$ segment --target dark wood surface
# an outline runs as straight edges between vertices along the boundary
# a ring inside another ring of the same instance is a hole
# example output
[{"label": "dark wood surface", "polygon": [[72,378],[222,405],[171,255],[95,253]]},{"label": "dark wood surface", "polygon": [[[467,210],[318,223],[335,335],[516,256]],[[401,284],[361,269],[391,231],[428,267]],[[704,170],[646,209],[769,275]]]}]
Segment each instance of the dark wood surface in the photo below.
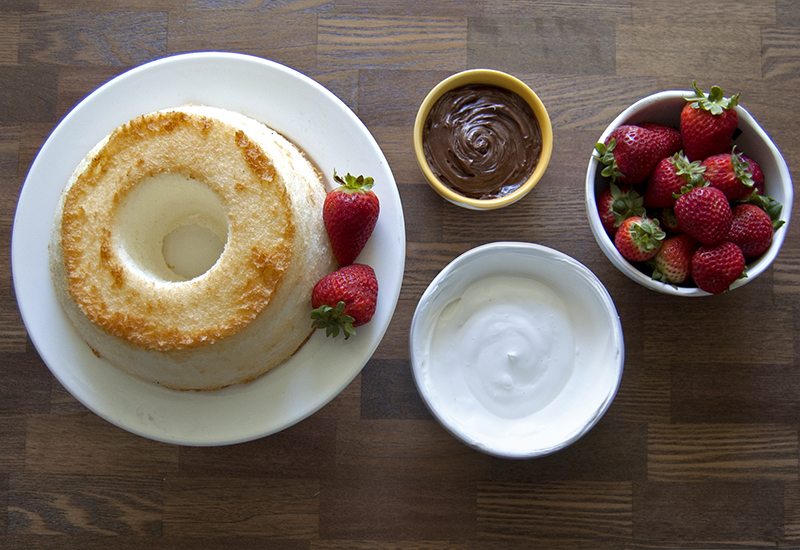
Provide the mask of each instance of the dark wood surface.
[{"label": "dark wood surface", "polygon": [[[0,548],[556,548],[610,549],[771,547],[800,548],[800,480],[798,476],[798,427],[800,420],[800,247],[797,211],[781,254],[770,270],[743,288],[715,298],[692,300],[662,296],[631,283],[600,253],[585,222],[582,183],[592,145],[610,120],[635,99],[662,89],[686,88],[693,78],[742,92],[742,103],[769,132],[800,179],[800,1],[785,0],[709,2],[701,11],[691,0],[463,1],[183,0],[126,2],[103,0],[1,0],[0,5],[0,238],[6,251],[0,269]],[[358,114],[384,149],[398,184],[406,218],[407,254],[403,291],[387,335],[360,377],[317,414],[282,433],[246,444],[219,448],[178,447],[145,440],[106,423],[77,403],[53,378],[28,339],[15,303],[8,251],[17,197],[34,156],[59,119],[98,85],[131,67],[176,52],[223,49],[263,56],[302,71],[330,88]],[[627,350],[624,379],[615,403],[591,433],[566,450],[539,460],[506,461],[479,454],[453,439],[429,416],[412,384],[406,338],[416,302],[429,282],[456,255],[476,245],[497,240],[523,240],[557,248],[587,264],[609,288],[623,321]],[[541,184],[519,204],[493,213],[470,212],[445,203],[426,186],[412,154],[411,129],[419,101],[442,77],[472,66],[509,71],[533,86],[549,109],[556,135],[553,159]]]}]

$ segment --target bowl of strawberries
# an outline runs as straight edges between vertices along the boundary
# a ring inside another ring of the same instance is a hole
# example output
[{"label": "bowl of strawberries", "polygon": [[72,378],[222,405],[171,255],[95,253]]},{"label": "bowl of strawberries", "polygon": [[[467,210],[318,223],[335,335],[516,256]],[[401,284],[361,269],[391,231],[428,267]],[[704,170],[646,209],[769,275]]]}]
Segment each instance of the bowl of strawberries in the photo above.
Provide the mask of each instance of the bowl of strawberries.
[{"label": "bowl of strawberries", "polygon": [[739,103],[739,94],[727,97],[717,85],[705,92],[693,81],[691,91],[662,91],[639,100],[619,114],[600,136],[588,166],[585,185],[587,214],[595,240],[614,266],[631,279],[645,287],[666,294],[691,297],[719,294],[747,284],[766,270],[777,256],[787,232],[794,192],[788,166],[771,138]]}]

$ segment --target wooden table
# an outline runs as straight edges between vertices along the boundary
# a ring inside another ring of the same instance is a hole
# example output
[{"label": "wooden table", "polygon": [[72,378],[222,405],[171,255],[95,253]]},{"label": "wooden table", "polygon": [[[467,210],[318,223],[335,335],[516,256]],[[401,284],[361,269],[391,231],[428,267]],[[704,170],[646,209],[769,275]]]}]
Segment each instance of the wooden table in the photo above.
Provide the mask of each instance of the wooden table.
[{"label": "wooden table", "polygon": [[[742,93],[742,103],[771,134],[792,168],[800,161],[800,4],[793,0],[711,2],[702,13],[688,0],[495,1],[329,1],[187,0],[126,2],[103,0],[3,0],[0,7],[0,235],[7,251],[18,194],[37,150],[62,116],[95,87],[133,66],[174,53],[209,49],[251,53],[289,65],[328,86],[358,114],[384,150],[399,186],[406,220],[407,252],[403,290],[387,335],[360,377],[319,413],[276,435],[245,444],[218,448],[179,447],[149,441],[114,427],[86,410],[54,379],[27,338],[14,298],[8,253],[0,265],[0,543],[1,548],[508,548],[663,548],[800,547],[800,481],[798,477],[798,426],[800,415],[800,223],[793,223],[778,259],[767,273],[733,293],[705,299],[678,299],[657,294],[631,283],[599,252],[584,218],[583,180],[592,144],[615,115],[639,97],[664,89],[687,88],[692,79]],[[409,323],[419,297],[437,272],[457,255],[477,245],[498,240],[520,240],[554,247],[584,262],[604,282],[616,302],[625,332],[627,358],[621,389],[609,412],[587,436],[562,452],[539,460],[511,461],[489,458],[453,439],[427,412],[412,383],[407,346]],[[475,213],[447,204],[426,186],[412,152],[411,131],[416,109],[427,91],[444,76],[472,66],[505,69],[530,84],[547,104],[556,134],[552,164],[537,188],[517,205],[491,213]]]}]

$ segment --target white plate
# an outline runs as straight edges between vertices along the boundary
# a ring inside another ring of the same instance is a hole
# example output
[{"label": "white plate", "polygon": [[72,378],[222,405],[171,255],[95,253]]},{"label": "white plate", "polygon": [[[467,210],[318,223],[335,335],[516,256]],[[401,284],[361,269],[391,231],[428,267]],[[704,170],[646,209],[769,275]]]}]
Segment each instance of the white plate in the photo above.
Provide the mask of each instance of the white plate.
[{"label": "white plate", "polygon": [[[384,155],[366,127],[344,103],[317,82],[285,66],[259,58],[236,54],[211,52],[180,55],[151,62],[118,76],[88,96],[61,121],[42,147],[31,168],[20,195],[12,235],[12,271],[18,304],[31,340],[48,367],[70,393],[92,411],[121,428],[154,440],[187,445],[221,445],[252,440],[281,430],[309,416],[331,400],[358,375],[379,344],[389,324],[398,299],[404,269],[405,237],[403,214],[398,190]],[[206,104],[230,109],[263,121],[302,147],[330,180],[334,169],[374,176],[381,207],[379,222],[359,261],[373,265],[379,282],[379,298],[374,318],[348,341],[327,338],[319,331],[285,364],[252,383],[215,392],[176,392],[135,379],[94,356],[73,328],[57,301],[48,269],[48,243],[59,196],[73,169],[88,151],[113,128],[140,114],[186,103]]]}]

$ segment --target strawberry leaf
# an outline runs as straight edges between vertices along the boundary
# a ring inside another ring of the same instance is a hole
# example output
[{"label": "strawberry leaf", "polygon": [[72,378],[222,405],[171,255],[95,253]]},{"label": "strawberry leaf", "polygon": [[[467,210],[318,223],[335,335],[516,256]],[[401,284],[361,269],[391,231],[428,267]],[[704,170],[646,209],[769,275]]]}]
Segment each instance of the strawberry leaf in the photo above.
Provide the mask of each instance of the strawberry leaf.
[{"label": "strawberry leaf", "polygon": [[734,144],[731,155],[731,160],[736,178],[746,187],[753,188],[755,184],[750,166],[743,158],[741,153],[736,151],[736,147]]},{"label": "strawberry leaf", "polygon": [[697,180],[693,180],[684,185],[682,185],[679,191],[672,194],[672,198],[676,199],[680,198],[680,196],[684,195],[692,191],[693,189],[701,187],[706,187],[710,186],[708,181],[701,177]]},{"label": "strawberry leaf", "polygon": [[325,328],[327,337],[337,337],[341,330],[346,341],[349,337],[355,335],[356,331],[353,327],[354,318],[345,313],[345,301],[339,301],[335,306],[323,305],[311,311],[312,327],[315,329]]},{"label": "strawberry leaf", "polygon": [[618,166],[615,158],[613,152],[616,146],[616,140],[612,137],[609,141],[608,145],[606,145],[601,142],[595,143],[595,151],[594,158],[600,162],[604,167],[601,171],[602,176],[610,178],[612,182],[616,181],[623,175]]},{"label": "strawberry leaf", "polygon": [[643,203],[644,199],[641,195],[632,189],[623,192],[617,185],[612,183],[610,187],[612,199],[611,210],[615,218],[614,226],[619,227],[624,220],[632,216],[642,216],[646,213]]},{"label": "strawberry leaf", "polygon": [[666,236],[665,232],[661,229],[657,219],[643,218],[640,222],[632,224],[630,228],[632,240],[641,251],[650,252],[659,248]]},{"label": "strawberry leaf", "polygon": [[712,86],[708,95],[700,89],[696,81],[692,80],[692,85],[695,95],[684,98],[691,103],[692,108],[705,110],[716,116],[721,115],[724,111],[732,109],[738,104],[740,94],[736,94],[728,99],[724,97],[722,89],[718,86]]},{"label": "strawberry leaf", "polygon": [[675,166],[676,174],[681,176],[686,180],[686,184],[692,187],[696,187],[702,185],[704,181],[703,175],[706,170],[706,166],[703,166],[699,160],[691,162],[689,160],[681,150],[670,158],[670,162]]},{"label": "strawberry leaf", "polygon": [[348,172],[343,178],[334,170],[334,181],[340,184],[340,189],[349,192],[367,192],[374,186],[374,179],[371,177],[366,177],[362,175],[354,176]]}]

